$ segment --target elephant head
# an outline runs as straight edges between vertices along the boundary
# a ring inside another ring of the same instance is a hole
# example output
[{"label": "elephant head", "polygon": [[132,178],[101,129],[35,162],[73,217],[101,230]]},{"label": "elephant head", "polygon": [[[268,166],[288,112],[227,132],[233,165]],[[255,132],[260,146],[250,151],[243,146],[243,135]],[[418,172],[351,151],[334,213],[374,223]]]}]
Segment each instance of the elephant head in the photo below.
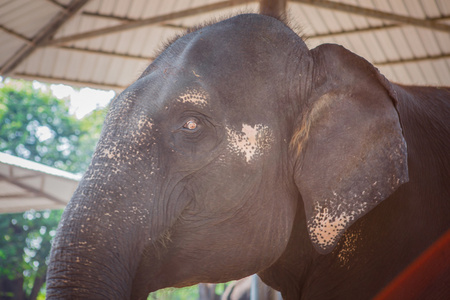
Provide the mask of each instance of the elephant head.
[{"label": "elephant head", "polygon": [[[344,231],[407,180],[406,147],[394,100],[383,86],[383,78],[368,62],[339,46],[324,45],[310,51],[300,37],[280,21],[270,17],[250,14],[239,16],[194,30],[171,43],[135,82],[113,101],[92,161],[64,213],[53,245],[49,267],[47,295],[49,299],[97,298],[114,299],[144,299],[149,292],[169,286],[178,287],[204,282],[224,282],[264,270],[276,262],[285,250],[290,239],[295,238],[325,254],[331,251]],[[298,206],[304,214],[300,219],[306,235],[291,237]]]}]

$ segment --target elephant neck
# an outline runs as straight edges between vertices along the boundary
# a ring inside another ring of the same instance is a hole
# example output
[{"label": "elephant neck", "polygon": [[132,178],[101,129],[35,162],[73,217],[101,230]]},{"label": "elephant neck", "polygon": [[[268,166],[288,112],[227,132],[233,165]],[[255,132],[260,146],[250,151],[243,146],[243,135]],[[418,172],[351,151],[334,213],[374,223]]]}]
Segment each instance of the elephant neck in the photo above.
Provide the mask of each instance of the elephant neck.
[{"label": "elephant neck", "polygon": [[303,285],[308,279],[310,275],[309,273],[314,262],[319,255],[314,249],[309,238],[306,228],[306,219],[301,198],[299,198],[296,215],[291,235],[287,247],[279,259],[267,269],[258,274],[265,283],[275,289],[281,292],[284,299],[301,299],[304,288]]}]

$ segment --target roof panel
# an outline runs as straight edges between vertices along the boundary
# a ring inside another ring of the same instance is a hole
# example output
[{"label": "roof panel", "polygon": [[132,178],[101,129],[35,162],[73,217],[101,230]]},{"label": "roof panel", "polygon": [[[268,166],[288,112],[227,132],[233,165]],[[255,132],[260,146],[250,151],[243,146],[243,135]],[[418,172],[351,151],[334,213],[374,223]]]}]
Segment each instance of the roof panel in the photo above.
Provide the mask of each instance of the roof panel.
[{"label": "roof panel", "polygon": [[421,68],[420,68],[418,64],[412,63],[405,63],[404,65],[409,74],[409,75],[411,78],[411,84],[415,85],[425,81],[425,78]]},{"label": "roof panel", "polygon": [[54,75],[55,77],[59,78],[63,78],[67,75],[66,74],[68,71],[67,66],[68,68],[68,61],[72,60],[71,56],[71,52],[70,51],[66,51],[61,49],[55,58]]},{"label": "roof panel", "polygon": [[394,28],[388,31],[388,32],[398,52],[397,52],[403,60],[413,58],[413,53],[406,39],[403,31],[402,28]]},{"label": "roof panel", "polygon": [[24,43],[20,40],[6,33],[4,33],[0,31],[0,66],[2,65],[24,45]]},{"label": "roof panel", "polygon": [[436,72],[436,74],[439,79],[439,85],[442,86],[450,86],[450,59],[442,59],[438,60],[434,60],[431,62]]},{"label": "roof panel", "polygon": [[37,210],[35,211],[50,209],[61,209],[66,206],[62,204],[57,204],[45,198],[41,197],[24,197],[20,198],[14,197],[2,197],[0,201],[0,213],[10,213],[21,212],[32,209]]},{"label": "roof panel", "polygon": [[[92,1],[90,2],[94,2],[98,5],[94,6],[94,4],[86,6],[85,11],[94,13],[98,13],[104,15],[112,15],[114,10],[115,4],[116,1],[106,0],[100,0],[96,1]],[[152,2],[154,1],[150,1],[148,2]]]},{"label": "roof panel", "polygon": [[352,21],[355,25],[356,28],[360,29],[364,29],[369,27],[370,26],[368,22],[366,17],[356,15],[352,14],[349,15]]},{"label": "roof panel", "polygon": [[6,24],[8,19],[13,19],[22,12],[24,8],[26,8],[27,4],[33,0],[15,0],[13,1],[7,1],[2,4],[0,12],[0,23],[2,24]]},{"label": "roof panel", "polygon": [[349,42],[351,45],[350,50],[361,56],[362,56],[369,61],[374,61],[374,59],[369,51],[364,39],[361,35],[350,35],[347,37]]},{"label": "roof panel", "polygon": [[[34,37],[39,30],[43,27],[60,11],[59,8],[54,5],[49,4],[42,0],[35,0],[37,1],[32,1],[23,6],[21,9],[16,11],[6,16],[2,16],[1,19],[4,19],[6,23],[8,28],[12,28],[18,33],[30,38]],[[8,21],[8,18],[12,18],[12,19]]]},{"label": "roof panel", "polygon": [[398,52],[398,50],[392,40],[390,35],[389,34],[386,30],[380,31],[382,30],[377,30],[373,32],[375,33],[374,34],[377,38],[377,42],[380,47],[382,47],[383,51],[383,52],[386,56],[385,61],[395,61],[400,59],[401,58]]},{"label": "roof panel", "polygon": [[428,19],[429,18],[433,18],[440,17],[441,15],[441,11],[440,13],[439,8],[435,0],[421,0],[421,8]]},{"label": "roof panel", "polygon": [[4,197],[5,196],[9,196],[26,193],[26,190],[23,189],[17,186],[11,184],[4,181],[0,181],[0,199]]},{"label": "roof panel", "polygon": [[83,55],[83,57],[79,62],[81,71],[82,70],[90,70],[90,72],[80,72],[77,77],[78,80],[86,82],[89,82],[91,78],[92,70],[95,66],[97,60],[96,55]]},{"label": "roof panel", "polygon": [[[299,3],[288,3],[288,10],[289,14],[290,14],[292,19],[294,19],[296,24],[301,28],[303,33],[307,36],[311,36],[316,35],[316,29],[311,26],[311,22],[309,21],[309,17],[304,8],[307,6],[302,5],[297,4]],[[293,16],[295,16],[295,18],[292,17]]]},{"label": "roof panel", "polygon": [[326,25],[323,21],[321,16],[319,12],[319,9],[308,6],[302,6],[302,9],[305,15],[308,16],[308,26],[312,28],[314,32],[314,34],[321,34],[328,33],[329,31]]},{"label": "roof panel", "polygon": [[[117,53],[118,53],[116,47],[120,42],[120,35],[116,34],[109,34],[111,35],[106,35],[95,38],[90,39],[89,49],[101,50],[106,52]],[[76,47],[79,47],[78,43],[76,43],[72,44]],[[99,49],[95,47],[96,45],[100,45]]]},{"label": "roof panel", "polygon": [[450,2],[447,0],[436,0],[436,5],[438,6],[439,10],[443,16],[448,16],[450,13]]},{"label": "roof panel", "polygon": [[143,15],[142,16],[143,18],[147,18],[152,17],[157,15],[159,11],[159,7],[162,5],[162,1],[146,1],[148,2],[143,11]]},{"label": "roof panel", "polygon": [[325,24],[327,28],[327,32],[339,32],[343,30],[336,18],[332,10],[321,9],[319,11],[318,9],[318,14],[321,18],[321,21]]},{"label": "roof panel", "polygon": [[401,82],[405,84],[412,84],[412,80],[407,69],[401,64],[394,64],[396,65],[381,66],[377,66],[382,74],[383,74],[390,80],[394,82]]},{"label": "roof panel", "polygon": [[416,31],[418,35],[416,38],[421,41],[421,43],[423,46],[427,54],[427,56],[434,56],[442,54],[438,42],[434,33],[434,32],[427,29],[419,28],[417,28]]},{"label": "roof panel", "polygon": [[408,15],[417,18],[425,18],[426,16],[424,9],[421,2],[418,0],[408,0],[406,7],[407,12],[408,10]]},{"label": "roof panel", "polygon": [[130,2],[132,3],[128,5],[129,9],[128,8],[128,13],[126,14],[127,18],[136,19],[141,19],[143,14],[143,11],[148,1],[136,0]]},{"label": "roof panel", "polygon": [[356,27],[352,19],[349,14],[344,13],[340,12],[335,12],[332,14],[334,14],[337,20],[341,26],[342,30],[346,30],[347,31],[356,29]]},{"label": "roof panel", "polygon": [[427,54],[422,41],[421,41],[420,37],[417,32],[416,28],[408,26],[409,27],[406,26],[402,28],[402,29],[405,39],[407,43],[405,46],[409,48],[412,52],[414,57],[423,57],[427,56]]},{"label": "roof panel", "polygon": [[[105,78],[105,70],[108,69],[111,63],[112,58],[110,57],[102,56],[100,54],[96,60],[96,64],[93,69],[91,75],[90,81],[95,82],[95,81],[104,80]],[[104,84],[104,81],[100,82]]]},{"label": "roof panel", "polygon": [[372,9],[374,9],[386,12],[393,12],[392,7],[389,3],[393,1],[385,0],[373,0],[373,5]]},{"label": "roof panel", "polygon": [[[373,63],[375,62],[386,61],[387,59],[383,49],[381,48],[379,40],[377,39],[376,35],[371,32],[370,32],[366,34],[362,34],[361,37],[363,39],[367,49],[370,54],[372,58],[371,62]],[[371,46],[366,46],[369,45]]]},{"label": "roof panel", "polygon": [[118,75],[120,74],[115,73],[122,69],[123,65],[123,60],[119,58],[113,57],[112,57],[108,66],[104,71],[103,77],[99,80],[102,80],[104,84],[105,83],[110,82],[118,82]]},{"label": "roof panel", "polygon": [[126,17],[129,10],[130,4],[134,1],[132,0],[128,1],[115,1],[115,6],[113,11],[113,15],[115,16]]},{"label": "roof panel", "polygon": [[35,75],[39,73],[39,69],[40,67],[42,58],[44,53],[44,49],[39,49],[37,50],[36,50],[33,56],[29,57],[21,64],[19,66],[17,70],[18,73],[24,73],[31,74]]},{"label": "roof panel", "polygon": [[439,79],[436,75],[436,71],[434,68],[433,64],[425,61],[423,61],[418,63],[419,68],[420,68],[422,73],[432,85],[441,85],[441,83]]},{"label": "roof panel", "polygon": [[449,33],[439,32],[435,31],[434,34],[436,38],[436,40],[440,48],[441,52],[446,54],[450,54],[450,35]]}]

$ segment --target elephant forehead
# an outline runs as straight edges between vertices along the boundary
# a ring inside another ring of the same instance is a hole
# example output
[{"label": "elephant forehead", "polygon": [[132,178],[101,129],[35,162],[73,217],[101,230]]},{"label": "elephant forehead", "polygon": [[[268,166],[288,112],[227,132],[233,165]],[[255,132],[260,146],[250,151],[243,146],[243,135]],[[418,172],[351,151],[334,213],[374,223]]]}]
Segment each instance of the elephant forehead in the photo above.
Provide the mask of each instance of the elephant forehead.
[{"label": "elephant forehead", "polygon": [[267,126],[262,124],[258,124],[254,126],[246,124],[242,124],[242,130],[240,131],[235,130],[227,126],[228,142],[228,146],[232,153],[233,152],[244,156],[247,163],[251,161],[256,157],[261,155],[270,150],[271,146],[273,142],[273,134],[271,129]]},{"label": "elephant forehead", "polygon": [[176,100],[182,103],[188,103],[196,105],[202,107],[206,106],[208,104],[208,100],[209,96],[206,91],[200,88],[188,88],[187,90],[180,95]]}]

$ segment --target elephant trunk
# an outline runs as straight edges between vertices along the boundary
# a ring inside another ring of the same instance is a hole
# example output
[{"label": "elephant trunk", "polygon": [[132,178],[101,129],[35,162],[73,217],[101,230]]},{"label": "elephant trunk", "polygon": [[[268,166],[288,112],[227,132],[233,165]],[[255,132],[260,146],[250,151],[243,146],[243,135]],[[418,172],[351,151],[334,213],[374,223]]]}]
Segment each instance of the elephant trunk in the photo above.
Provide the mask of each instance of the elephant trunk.
[{"label": "elephant trunk", "polygon": [[170,195],[175,181],[167,177],[167,170],[160,165],[168,166],[168,162],[162,162],[158,143],[158,131],[154,130],[152,120],[141,105],[132,101],[138,96],[131,87],[116,99],[109,113],[91,163],[72,198],[65,210],[52,247],[48,272],[47,299],[130,299],[133,282],[144,250],[152,247],[166,227],[168,220],[162,216],[175,215],[165,210],[167,206],[161,200],[164,196]]},{"label": "elephant trunk", "polygon": [[[139,263],[139,259],[145,247],[152,243],[150,223],[150,212],[153,198],[141,199],[142,195],[157,193],[157,191],[144,191],[143,185],[138,185],[132,175],[123,176],[130,171],[115,172],[114,168],[100,171],[96,165],[112,164],[104,159],[94,158],[90,168],[83,178],[63,214],[52,248],[47,278],[47,299],[130,299],[133,280]],[[146,186],[152,187],[159,185],[148,181]]]},{"label": "elephant trunk", "polygon": [[[84,203],[107,203],[109,199],[97,197],[88,199],[84,196],[79,196],[84,192],[77,192],[65,212],[53,244],[47,278],[47,299],[129,299],[131,293],[130,288],[137,267],[136,262],[131,259],[134,253],[139,252],[142,246],[135,242],[140,239],[133,239],[133,230],[129,225],[117,220],[119,216],[114,216],[114,212],[104,210],[98,213],[91,213],[92,209],[101,210],[88,206]],[[111,218],[115,219],[113,224]]]}]

